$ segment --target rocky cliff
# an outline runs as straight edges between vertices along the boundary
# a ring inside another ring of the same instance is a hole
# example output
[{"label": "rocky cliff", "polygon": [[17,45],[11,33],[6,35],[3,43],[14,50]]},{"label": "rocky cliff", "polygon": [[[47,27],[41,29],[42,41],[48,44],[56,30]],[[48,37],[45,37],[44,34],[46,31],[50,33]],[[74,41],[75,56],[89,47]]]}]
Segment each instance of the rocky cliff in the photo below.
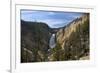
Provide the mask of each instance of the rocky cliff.
[{"label": "rocky cliff", "polygon": [[89,14],[87,14],[89,13],[85,14],[79,18],[78,18],[74,20],[66,26],[64,28],[60,29],[59,30],[56,35],[57,40],[57,44],[58,42],[61,46],[63,51],[64,49],[65,53],[66,60],[75,59],[80,59],[81,57],[89,55]]}]

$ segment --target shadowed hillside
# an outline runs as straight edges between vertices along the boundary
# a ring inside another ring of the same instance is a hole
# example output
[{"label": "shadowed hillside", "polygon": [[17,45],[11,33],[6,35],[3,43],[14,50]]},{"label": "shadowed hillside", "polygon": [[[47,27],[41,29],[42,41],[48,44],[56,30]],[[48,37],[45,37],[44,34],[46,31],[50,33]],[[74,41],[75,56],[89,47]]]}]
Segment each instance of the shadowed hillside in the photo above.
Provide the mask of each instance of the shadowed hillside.
[{"label": "shadowed hillside", "polygon": [[34,62],[38,61],[42,61],[43,59],[43,62],[46,57],[46,55],[45,55],[49,47],[49,39],[51,34],[50,33],[50,29],[47,24],[39,22],[28,22],[21,20],[21,62],[33,62],[34,60]]}]

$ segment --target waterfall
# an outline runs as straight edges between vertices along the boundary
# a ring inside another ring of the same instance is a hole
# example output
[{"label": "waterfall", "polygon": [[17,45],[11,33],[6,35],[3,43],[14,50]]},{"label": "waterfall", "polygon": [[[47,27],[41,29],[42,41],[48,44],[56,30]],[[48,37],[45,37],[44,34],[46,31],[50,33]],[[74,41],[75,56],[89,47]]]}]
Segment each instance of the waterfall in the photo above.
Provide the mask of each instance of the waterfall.
[{"label": "waterfall", "polygon": [[54,48],[56,45],[55,38],[56,40],[55,35],[56,34],[52,34],[52,35],[49,42],[49,46],[50,48]]}]

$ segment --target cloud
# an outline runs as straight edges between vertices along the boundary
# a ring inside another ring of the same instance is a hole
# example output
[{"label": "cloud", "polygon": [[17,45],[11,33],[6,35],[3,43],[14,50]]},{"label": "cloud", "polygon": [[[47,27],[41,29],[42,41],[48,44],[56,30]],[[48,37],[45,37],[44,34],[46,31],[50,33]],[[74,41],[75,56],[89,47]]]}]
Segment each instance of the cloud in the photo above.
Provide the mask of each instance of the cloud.
[{"label": "cloud", "polygon": [[29,10],[21,10],[21,19],[22,19],[26,21],[35,21],[47,23],[51,28],[55,28],[67,25],[67,24],[76,18],[81,16],[82,14],[83,13],[71,12],[61,12],[47,11],[43,11]]}]

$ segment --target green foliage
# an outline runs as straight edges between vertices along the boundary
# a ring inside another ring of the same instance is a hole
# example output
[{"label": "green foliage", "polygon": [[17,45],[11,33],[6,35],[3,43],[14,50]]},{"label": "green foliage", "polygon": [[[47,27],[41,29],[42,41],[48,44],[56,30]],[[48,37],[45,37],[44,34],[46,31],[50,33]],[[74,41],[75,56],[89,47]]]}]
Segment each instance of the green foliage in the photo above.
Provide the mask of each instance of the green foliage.
[{"label": "green foliage", "polygon": [[55,48],[52,49],[51,52],[53,56],[53,58],[52,56],[53,61],[60,61],[64,60],[64,55],[65,57],[64,50],[62,50],[62,48],[60,44],[58,42],[55,47]]},{"label": "green foliage", "polygon": [[33,52],[34,58],[34,62],[45,61],[44,57],[46,56],[46,53],[49,47],[48,48],[50,35],[49,33],[50,33],[49,29],[50,29],[47,24],[39,22],[27,22],[22,20],[21,23],[21,45],[22,53],[21,51],[22,56],[21,54],[22,58],[20,59],[24,62],[26,62],[25,58],[26,59],[28,58],[24,56],[26,55],[23,54],[24,50],[23,52],[23,47],[24,47]]}]

